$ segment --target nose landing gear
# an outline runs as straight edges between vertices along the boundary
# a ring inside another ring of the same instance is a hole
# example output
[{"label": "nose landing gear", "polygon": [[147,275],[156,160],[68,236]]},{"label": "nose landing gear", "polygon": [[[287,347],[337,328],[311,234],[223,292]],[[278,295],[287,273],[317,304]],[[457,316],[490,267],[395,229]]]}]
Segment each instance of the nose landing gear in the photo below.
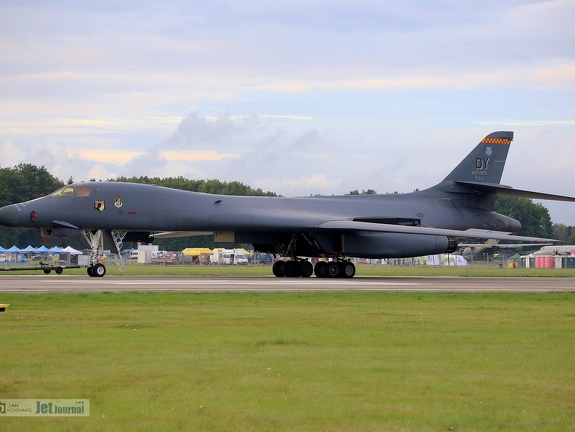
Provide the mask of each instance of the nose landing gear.
[{"label": "nose landing gear", "polygon": [[125,271],[125,267],[121,255],[122,241],[127,232],[119,231],[114,231],[97,230],[93,231],[83,231],[81,232],[83,236],[89,244],[91,249],[90,256],[90,264],[87,268],[87,274],[91,277],[103,277],[106,273],[106,266],[99,261],[104,257],[104,237],[106,237],[108,243],[114,245],[116,252],[116,265],[120,271]]},{"label": "nose landing gear", "polygon": [[106,273],[106,268],[103,264],[99,263],[96,264],[92,266],[88,267],[87,268],[87,274],[91,277],[103,277]]}]

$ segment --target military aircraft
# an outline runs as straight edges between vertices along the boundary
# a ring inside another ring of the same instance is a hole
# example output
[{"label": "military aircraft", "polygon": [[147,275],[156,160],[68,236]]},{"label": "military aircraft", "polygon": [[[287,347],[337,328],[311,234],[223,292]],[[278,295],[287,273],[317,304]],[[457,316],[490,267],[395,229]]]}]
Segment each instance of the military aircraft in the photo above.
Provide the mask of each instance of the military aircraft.
[{"label": "military aircraft", "polygon": [[483,243],[459,243],[460,253],[467,261],[471,260],[475,257],[481,257],[485,253],[493,249],[495,250],[506,249],[517,249],[536,246],[540,247],[542,243],[499,243],[499,240],[489,239]]},{"label": "military aircraft", "polygon": [[541,249],[533,252],[533,255],[570,255],[574,254],[575,249],[575,245],[548,245],[541,247]]},{"label": "military aircraft", "polygon": [[[531,198],[571,201],[575,198],[515,189],[499,184],[514,132],[500,131],[487,136],[438,184],[428,189],[405,194],[295,197],[260,197],[219,195],[190,192],[151,185],[117,182],[90,182],[67,185],[47,196],[0,208],[0,224],[8,227],[35,228],[43,235],[64,235],[71,232],[81,232],[91,246],[90,265],[86,268],[89,276],[103,277],[107,270],[100,260],[103,255],[104,239],[115,247],[118,255],[124,241],[139,239],[149,241],[150,236],[162,237],[212,233],[216,242],[251,243],[256,251],[278,253],[290,259],[274,262],[273,270],[274,276],[323,277],[354,277],[355,267],[348,257],[379,258],[399,258],[454,252],[459,238],[476,238],[550,243],[554,240],[509,235],[522,227],[519,221],[492,211],[497,194]],[[319,261],[314,267],[308,257],[325,257],[332,261]]]}]

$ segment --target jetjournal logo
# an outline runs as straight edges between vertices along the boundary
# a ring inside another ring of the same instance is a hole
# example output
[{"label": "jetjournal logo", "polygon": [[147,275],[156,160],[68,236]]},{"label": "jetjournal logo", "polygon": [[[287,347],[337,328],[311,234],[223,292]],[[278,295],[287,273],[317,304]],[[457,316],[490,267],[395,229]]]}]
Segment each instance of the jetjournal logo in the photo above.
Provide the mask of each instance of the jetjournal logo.
[{"label": "jetjournal logo", "polygon": [[76,417],[81,416],[90,416],[90,399],[0,399],[0,416],[72,416]]}]

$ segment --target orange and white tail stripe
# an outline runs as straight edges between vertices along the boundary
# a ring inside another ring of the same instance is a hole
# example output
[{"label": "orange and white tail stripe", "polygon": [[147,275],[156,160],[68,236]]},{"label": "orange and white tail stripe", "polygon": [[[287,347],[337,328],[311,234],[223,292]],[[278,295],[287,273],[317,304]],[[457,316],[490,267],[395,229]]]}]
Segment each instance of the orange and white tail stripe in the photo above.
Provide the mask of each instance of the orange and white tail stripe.
[{"label": "orange and white tail stripe", "polygon": [[484,138],[481,142],[481,143],[488,144],[498,144],[509,145],[511,142],[512,141],[508,139],[496,138]]}]

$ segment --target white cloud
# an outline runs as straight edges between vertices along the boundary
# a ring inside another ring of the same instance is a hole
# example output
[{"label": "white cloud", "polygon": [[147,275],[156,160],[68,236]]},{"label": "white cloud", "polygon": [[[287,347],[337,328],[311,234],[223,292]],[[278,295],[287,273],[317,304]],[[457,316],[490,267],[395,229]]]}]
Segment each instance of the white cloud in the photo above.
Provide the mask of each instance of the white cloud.
[{"label": "white cloud", "polygon": [[181,150],[179,151],[160,151],[159,153],[161,157],[169,161],[186,161],[190,162],[199,161],[214,161],[221,160],[227,158],[236,158],[240,156],[238,154],[228,153],[221,153],[214,150]]},{"label": "white cloud", "polygon": [[84,159],[88,161],[104,163],[112,163],[116,165],[122,165],[138,156],[140,156],[145,153],[119,149],[115,150],[108,149],[104,151],[97,149],[91,150],[68,151],[66,156],[72,159]]},{"label": "white cloud", "polygon": [[30,149],[19,145],[8,139],[2,141],[0,149],[0,160],[1,162],[0,167],[12,167],[17,165],[21,163],[27,159]]}]

